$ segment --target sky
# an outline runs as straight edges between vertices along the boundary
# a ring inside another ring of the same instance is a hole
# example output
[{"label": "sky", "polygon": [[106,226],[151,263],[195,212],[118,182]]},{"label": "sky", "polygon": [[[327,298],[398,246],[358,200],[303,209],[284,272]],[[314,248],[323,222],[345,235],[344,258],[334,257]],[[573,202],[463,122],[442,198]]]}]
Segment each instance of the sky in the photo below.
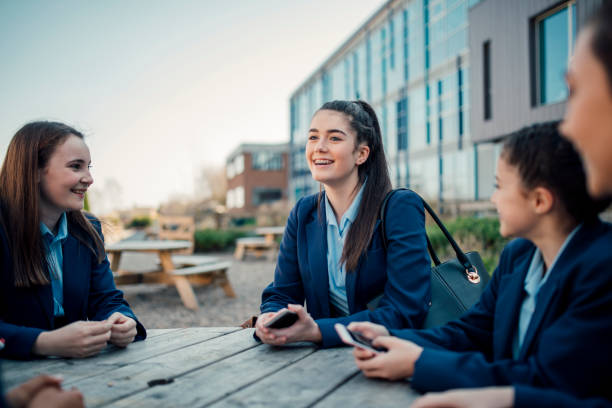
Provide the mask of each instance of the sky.
[{"label": "sky", "polygon": [[226,156],[241,143],[280,143],[289,141],[289,98],[292,92],[383,4],[385,0],[273,0],[191,1],[187,0],[25,1],[0,0],[0,154],[3,158],[11,138],[20,127],[33,120],[55,120],[70,124],[84,133],[91,152],[94,184],[91,188],[92,208],[96,213],[135,206],[154,206],[176,197],[194,197],[202,191],[198,181],[203,168],[224,166]]}]

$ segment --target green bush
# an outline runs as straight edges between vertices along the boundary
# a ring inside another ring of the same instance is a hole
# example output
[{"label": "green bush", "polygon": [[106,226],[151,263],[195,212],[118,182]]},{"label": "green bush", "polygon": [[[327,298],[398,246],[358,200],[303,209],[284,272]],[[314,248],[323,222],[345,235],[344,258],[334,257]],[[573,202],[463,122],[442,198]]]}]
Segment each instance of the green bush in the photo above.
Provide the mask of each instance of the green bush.
[{"label": "green bush", "polygon": [[127,227],[130,228],[144,228],[150,226],[152,221],[151,221],[150,217],[146,216],[142,216],[144,217],[136,217],[131,220]]},{"label": "green bush", "polygon": [[[478,251],[487,270],[491,274],[497,265],[500,253],[508,240],[500,236],[499,231],[499,220],[495,218],[459,217],[455,219],[443,221],[448,230],[458,243],[464,252]],[[439,228],[433,222],[426,227],[429,238],[436,253],[441,260],[445,260],[455,256],[454,252],[448,242]]]},{"label": "green bush", "polygon": [[224,250],[234,245],[237,238],[246,236],[246,232],[233,229],[226,230],[208,229],[204,229],[202,230],[197,230],[194,235],[194,252],[200,252],[217,251]]}]

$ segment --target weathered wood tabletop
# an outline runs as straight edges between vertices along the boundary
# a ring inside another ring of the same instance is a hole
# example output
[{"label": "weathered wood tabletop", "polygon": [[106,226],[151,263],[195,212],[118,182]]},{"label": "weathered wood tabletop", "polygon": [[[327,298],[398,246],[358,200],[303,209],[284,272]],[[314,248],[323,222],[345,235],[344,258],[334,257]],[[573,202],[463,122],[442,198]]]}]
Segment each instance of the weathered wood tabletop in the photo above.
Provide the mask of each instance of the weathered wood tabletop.
[{"label": "weathered wood tabletop", "polygon": [[48,359],[33,361],[4,361],[2,367],[6,387],[11,387],[41,373],[58,374],[64,376],[64,387],[77,387],[83,394],[88,407],[293,407],[408,407],[417,395],[406,382],[392,382],[366,379],[356,368],[349,348],[321,349],[305,344],[282,347],[274,347],[256,342],[252,337],[253,329],[227,328],[189,328],[184,329],[150,330],[148,340],[132,344],[126,349],[108,348],[98,356],[85,359]]}]

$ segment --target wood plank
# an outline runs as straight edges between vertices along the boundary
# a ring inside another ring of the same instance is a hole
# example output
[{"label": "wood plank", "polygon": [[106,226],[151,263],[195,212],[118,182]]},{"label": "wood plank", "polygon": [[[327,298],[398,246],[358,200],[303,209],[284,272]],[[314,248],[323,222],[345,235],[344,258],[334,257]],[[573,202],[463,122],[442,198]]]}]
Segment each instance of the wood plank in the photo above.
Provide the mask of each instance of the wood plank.
[{"label": "wood plank", "polygon": [[[164,406],[181,407],[198,407],[207,406],[221,400],[229,395],[277,372],[285,367],[310,356],[317,350],[314,346],[301,344],[280,348],[263,345],[256,347],[174,379],[170,384],[156,386],[113,403],[112,407],[128,407],[132,408]],[[279,389],[284,390],[284,383],[275,384]],[[268,406],[276,406],[275,402],[267,401]]]},{"label": "wood plank", "polygon": [[168,329],[147,329],[147,339],[149,339],[162,335],[166,335],[172,332],[175,332],[182,329],[175,328],[172,328]]},{"label": "wood plank", "polygon": [[[150,381],[167,381],[217,362],[255,347],[262,346],[252,336],[253,330],[241,330],[208,341],[183,348],[128,365],[74,382],[65,382],[67,386],[75,386],[81,390],[85,397],[85,402],[88,407],[100,406],[109,404],[114,406],[122,399],[139,392],[148,389]],[[173,406],[172,402],[166,401],[166,405]]]},{"label": "wood plank", "polygon": [[212,405],[216,408],[221,407],[308,407],[320,400],[358,372],[349,348],[320,349],[315,353],[270,375],[264,377],[259,381],[247,387]]},{"label": "wood plank", "polygon": [[231,262],[225,261],[220,262],[208,263],[176,269],[170,272],[174,275],[185,275],[202,273],[211,272],[222,270],[226,270],[231,267]]},{"label": "wood plank", "polygon": [[319,408],[333,408],[341,406],[376,407],[384,408],[401,407],[409,407],[420,394],[410,388],[409,382],[405,381],[392,382],[384,380],[370,379],[359,373],[319,402],[313,406]]},{"label": "wood plank", "polygon": [[6,387],[18,384],[40,374],[58,374],[63,376],[65,384],[115,369],[129,364],[133,364],[143,360],[219,337],[232,332],[240,330],[239,326],[229,328],[194,328],[180,330],[132,344],[123,350],[110,346],[97,356],[85,359],[48,358],[43,360],[25,361],[8,361],[2,365],[3,377]]}]

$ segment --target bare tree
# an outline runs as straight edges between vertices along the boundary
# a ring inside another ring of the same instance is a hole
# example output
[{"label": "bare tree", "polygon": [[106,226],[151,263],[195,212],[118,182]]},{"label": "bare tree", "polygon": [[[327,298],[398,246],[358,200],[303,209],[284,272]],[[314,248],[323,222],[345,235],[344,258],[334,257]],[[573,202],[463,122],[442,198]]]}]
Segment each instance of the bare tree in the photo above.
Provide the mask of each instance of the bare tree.
[{"label": "bare tree", "polygon": [[203,166],[198,177],[196,177],[194,190],[196,191],[196,195],[201,199],[210,199],[220,204],[224,204],[226,195],[227,187],[225,172],[225,168],[221,166]]}]

